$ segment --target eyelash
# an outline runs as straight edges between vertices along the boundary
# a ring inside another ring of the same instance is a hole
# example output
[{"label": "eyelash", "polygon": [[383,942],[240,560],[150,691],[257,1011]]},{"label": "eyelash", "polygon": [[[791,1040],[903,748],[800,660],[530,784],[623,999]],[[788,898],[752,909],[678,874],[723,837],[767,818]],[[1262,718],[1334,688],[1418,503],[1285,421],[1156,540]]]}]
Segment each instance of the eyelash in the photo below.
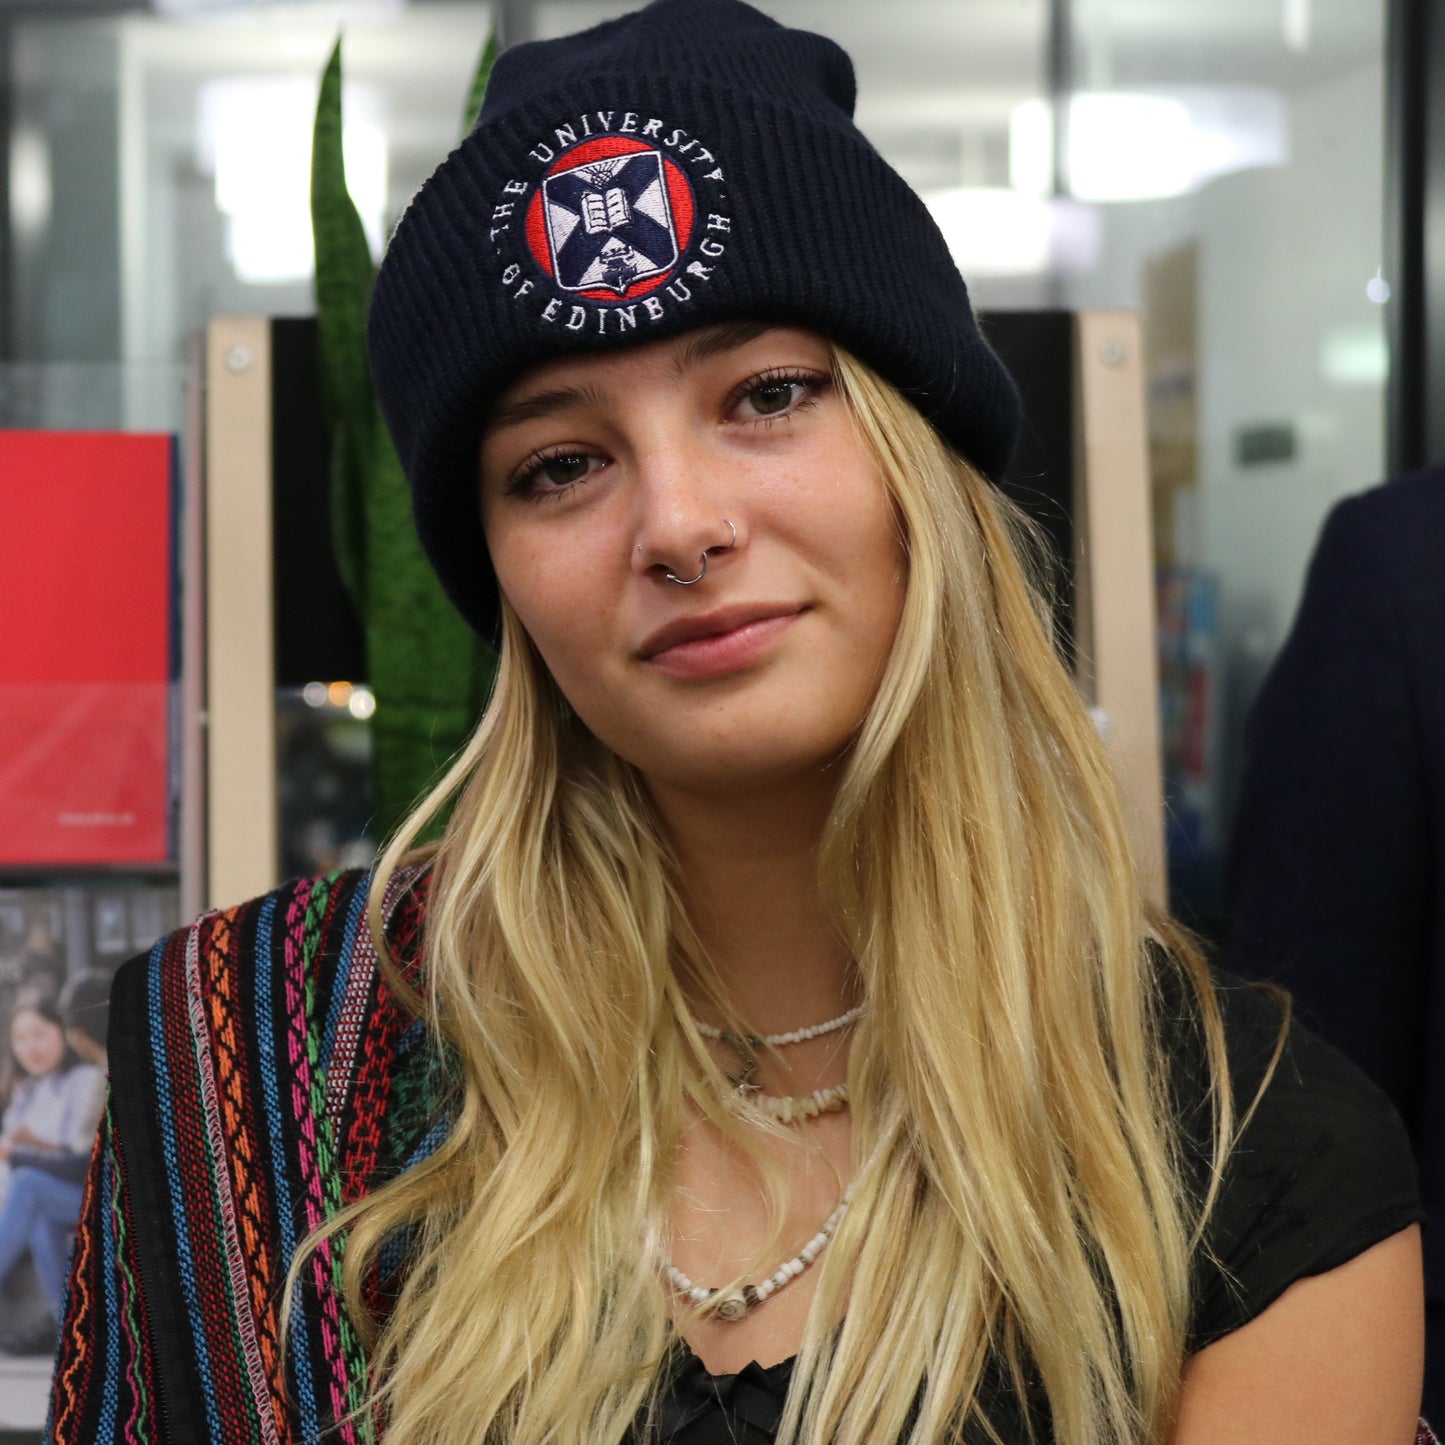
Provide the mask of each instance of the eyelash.
[{"label": "eyelash", "polygon": [[[763,390],[790,385],[802,386],[804,392],[787,410],[775,414],[754,416],[731,424],[736,425],[770,427],[779,422],[785,422],[814,405],[831,382],[831,377],[826,373],[794,368],[773,368],[750,377],[732,391],[724,403],[724,413],[727,417],[750,395]],[[506,494],[531,503],[570,495],[593,474],[589,471],[574,482],[552,487],[535,486],[536,478],[549,463],[565,459],[590,459],[598,454],[570,444],[562,443],[539,449],[524,459],[507,483]]]},{"label": "eyelash", "polygon": [[831,379],[826,373],[794,368],[774,368],[749,378],[732,392],[725,403],[725,411],[729,413],[752,393],[789,384],[803,387],[803,395],[786,411],[772,415],[752,417],[744,424],[773,422],[786,420],[815,404]]},{"label": "eyelash", "polygon": [[524,501],[539,501],[549,498],[558,498],[568,495],[585,477],[573,483],[549,488],[533,485],[543,468],[552,462],[567,459],[586,459],[596,455],[570,444],[558,444],[535,451],[524,460],[507,483],[506,494]]}]

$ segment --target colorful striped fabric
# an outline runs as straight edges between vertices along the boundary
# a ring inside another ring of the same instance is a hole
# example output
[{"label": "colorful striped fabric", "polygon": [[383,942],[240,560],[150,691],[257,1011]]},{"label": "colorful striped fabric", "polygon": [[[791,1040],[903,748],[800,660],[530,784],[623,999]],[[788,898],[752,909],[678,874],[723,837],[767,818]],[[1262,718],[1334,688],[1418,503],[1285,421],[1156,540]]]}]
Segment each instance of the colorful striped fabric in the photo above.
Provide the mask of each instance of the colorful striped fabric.
[{"label": "colorful striped fabric", "polygon": [[[111,1090],[93,1158],[66,1302],[46,1436],[57,1445],[201,1441],[232,1445],[322,1441],[358,1445],[377,1437],[371,1420],[357,1411],[365,1384],[365,1357],[339,1297],[340,1251],[318,1250],[306,1268],[282,1357],[279,1304],[291,1257],[309,1229],[429,1148],[441,1097],[436,1055],[382,981],[364,914],[369,874],[350,872],[294,883],[235,909],[209,914],[124,967],[117,979],[111,1014]],[[411,870],[394,878],[385,901],[391,947],[404,962],[414,960],[426,885],[425,875]]]}]

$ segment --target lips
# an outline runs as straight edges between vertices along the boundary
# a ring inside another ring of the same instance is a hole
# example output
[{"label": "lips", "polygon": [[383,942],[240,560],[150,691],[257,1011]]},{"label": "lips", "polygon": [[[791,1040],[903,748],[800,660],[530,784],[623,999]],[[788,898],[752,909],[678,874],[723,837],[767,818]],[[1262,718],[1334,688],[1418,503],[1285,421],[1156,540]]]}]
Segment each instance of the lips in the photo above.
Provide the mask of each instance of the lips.
[{"label": "lips", "polygon": [[796,604],[763,603],[736,605],[696,616],[675,619],[650,634],[636,651],[639,659],[675,672],[696,676],[734,670],[756,659],[804,610]]}]

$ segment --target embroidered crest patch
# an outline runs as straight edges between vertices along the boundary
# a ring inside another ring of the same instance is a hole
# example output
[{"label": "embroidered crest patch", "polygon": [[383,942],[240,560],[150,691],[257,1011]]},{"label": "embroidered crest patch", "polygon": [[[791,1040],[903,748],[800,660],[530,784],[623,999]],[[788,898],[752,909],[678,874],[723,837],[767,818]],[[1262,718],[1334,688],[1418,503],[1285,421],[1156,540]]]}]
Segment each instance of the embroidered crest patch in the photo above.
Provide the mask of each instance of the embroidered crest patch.
[{"label": "embroidered crest patch", "polygon": [[487,239],[494,252],[498,278],[516,304],[534,310],[540,323],[575,332],[586,328],[604,336],[646,328],[694,301],[694,287],[707,287],[732,241],[732,227],[722,163],[694,134],[664,118],[630,110],[586,111],[559,125],[527,151],[523,172],[505,181],[491,213]]},{"label": "embroidered crest patch", "polygon": [[527,242],[534,258],[562,289],[592,300],[620,301],[648,293],[664,283],[676,266],[691,237],[695,208],[691,185],[679,164],[647,142],[619,136],[604,136],[579,144],[558,157],[547,171],[529,206],[526,225]]}]

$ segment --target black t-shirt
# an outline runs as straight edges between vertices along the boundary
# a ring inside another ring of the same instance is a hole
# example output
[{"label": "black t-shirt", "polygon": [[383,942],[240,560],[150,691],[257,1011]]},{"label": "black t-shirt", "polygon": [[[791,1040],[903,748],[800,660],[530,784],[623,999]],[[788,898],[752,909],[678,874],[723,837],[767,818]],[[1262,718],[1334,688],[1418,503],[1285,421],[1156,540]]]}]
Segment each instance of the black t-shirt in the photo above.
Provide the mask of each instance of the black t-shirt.
[{"label": "black t-shirt", "polygon": [[[1190,1350],[1197,1350],[1251,1321],[1298,1279],[1327,1272],[1423,1217],[1410,1148],[1402,1125],[1385,1095],[1344,1057],[1296,1024],[1291,1026],[1280,1062],[1231,1158],[1203,1248],[1194,1262]],[[679,1343],[674,1373],[653,1439],[661,1445],[761,1445],[775,1438],[792,1372],[791,1360],[766,1368],[753,1363],[735,1375],[711,1376],[686,1346]],[[1220,983],[1220,994],[1237,1109],[1242,1115],[1255,1097],[1277,1044],[1282,1008],[1275,994],[1230,980]],[[1172,1070],[1198,1184],[1204,1179],[1208,1113],[1202,1048],[1183,1007],[1169,1041]],[[992,1422],[1007,1445],[1030,1438],[1024,1420],[1031,1416],[1038,1440],[1049,1439],[1045,1402],[1020,1402],[994,1376],[986,1384]]]}]

